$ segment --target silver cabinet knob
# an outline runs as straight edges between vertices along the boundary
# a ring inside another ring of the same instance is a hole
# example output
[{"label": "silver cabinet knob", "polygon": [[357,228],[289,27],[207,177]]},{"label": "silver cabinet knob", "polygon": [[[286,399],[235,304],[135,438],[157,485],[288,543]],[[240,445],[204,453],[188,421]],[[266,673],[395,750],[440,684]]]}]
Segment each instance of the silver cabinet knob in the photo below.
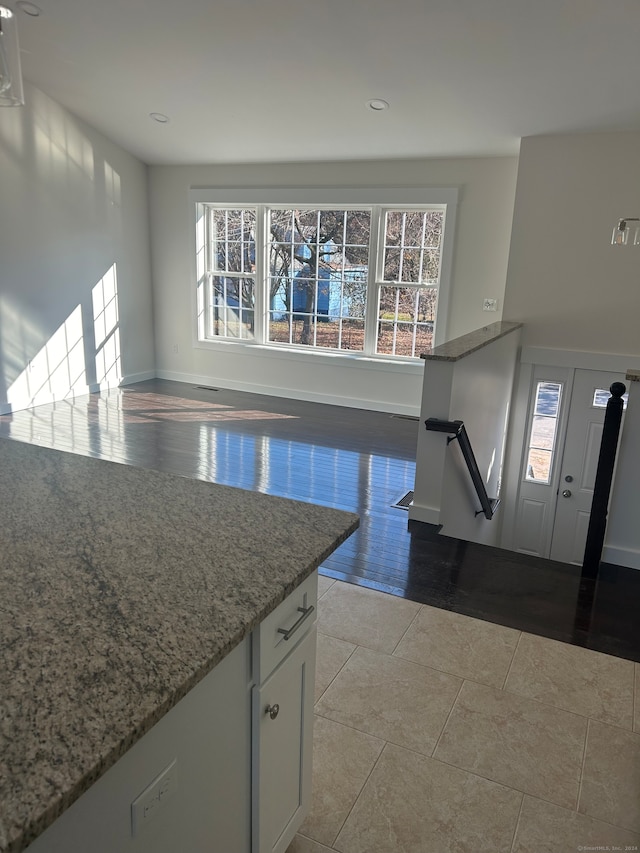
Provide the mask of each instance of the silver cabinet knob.
[{"label": "silver cabinet knob", "polygon": [[566,489],[562,491],[562,496],[566,498],[567,498],[571,497],[572,493],[571,490],[567,489]]},{"label": "silver cabinet knob", "polygon": [[279,704],[272,705],[267,705],[265,709],[265,713],[270,715],[270,719],[274,720],[278,716],[279,710]]}]

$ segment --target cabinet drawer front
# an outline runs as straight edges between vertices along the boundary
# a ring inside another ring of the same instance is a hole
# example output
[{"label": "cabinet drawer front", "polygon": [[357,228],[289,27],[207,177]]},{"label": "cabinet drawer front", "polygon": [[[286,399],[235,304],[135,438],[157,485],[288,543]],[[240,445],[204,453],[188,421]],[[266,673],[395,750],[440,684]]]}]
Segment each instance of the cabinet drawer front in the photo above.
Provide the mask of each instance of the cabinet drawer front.
[{"label": "cabinet drawer front", "polygon": [[254,680],[261,684],[280,663],[298,644],[306,636],[317,620],[317,571],[310,576],[268,616],[263,621],[254,632]]}]

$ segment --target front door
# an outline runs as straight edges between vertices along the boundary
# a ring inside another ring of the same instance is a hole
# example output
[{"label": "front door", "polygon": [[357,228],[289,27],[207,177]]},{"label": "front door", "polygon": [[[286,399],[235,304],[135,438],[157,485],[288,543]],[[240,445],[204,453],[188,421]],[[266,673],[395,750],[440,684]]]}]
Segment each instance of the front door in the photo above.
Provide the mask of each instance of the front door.
[{"label": "front door", "polygon": [[524,462],[519,489],[513,544],[515,550],[568,563],[582,565],[606,406],[611,383],[625,379],[621,374],[581,369],[537,368],[534,375]]},{"label": "front door", "polygon": [[624,380],[624,376],[601,371],[576,370],[573,385],[563,453],[560,468],[560,477],[550,551],[550,559],[581,565],[583,560],[607,401],[610,395],[609,388],[613,382]]}]

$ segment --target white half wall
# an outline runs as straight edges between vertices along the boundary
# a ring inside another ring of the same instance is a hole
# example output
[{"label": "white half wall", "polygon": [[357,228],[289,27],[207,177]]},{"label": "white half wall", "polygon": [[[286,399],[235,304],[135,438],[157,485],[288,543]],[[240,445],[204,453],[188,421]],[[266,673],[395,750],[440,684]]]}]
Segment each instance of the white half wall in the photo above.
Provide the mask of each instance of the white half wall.
[{"label": "white half wall", "polygon": [[414,500],[409,512],[411,519],[441,526],[440,534],[489,545],[498,545],[500,538],[503,508],[499,507],[495,516],[488,520],[480,511],[480,504],[458,442],[453,440],[448,446],[446,433],[427,431],[423,422],[429,418],[464,422],[482,480],[490,500],[501,496],[504,461],[511,401],[518,356],[520,328],[455,361],[426,361],[417,449]]},{"label": "white half wall", "polygon": [[[190,189],[213,187],[249,188],[326,187],[457,187],[459,192],[447,340],[499,319],[504,294],[517,165],[517,158],[483,158],[473,159],[221,166],[150,166],[150,202],[157,375],[163,378],[408,414],[418,414],[422,387],[422,364],[402,365],[342,358],[260,350],[251,353],[232,346],[214,350],[198,346],[194,338],[194,283],[192,273],[192,255]],[[482,301],[486,297],[498,299],[498,314],[482,312]]]},{"label": "white half wall", "polygon": [[146,166],[75,117],[37,89],[26,84],[26,107],[0,111],[0,413],[84,393],[91,389],[154,376],[154,354]]}]

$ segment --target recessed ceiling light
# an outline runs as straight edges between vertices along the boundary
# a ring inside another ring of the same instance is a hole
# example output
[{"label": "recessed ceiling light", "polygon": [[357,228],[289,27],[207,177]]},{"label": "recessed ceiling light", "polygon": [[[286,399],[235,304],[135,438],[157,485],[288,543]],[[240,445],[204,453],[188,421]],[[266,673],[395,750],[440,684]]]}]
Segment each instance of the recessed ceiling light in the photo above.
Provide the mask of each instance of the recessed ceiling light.
[{"label": "recessed ceiling light", "polygon": [[168,123],[170,121],[169,117],[164,114],[156,112],[149,113],[150,118],[159,123],[164,124]]},{"label": "recessed ceiling light", "polygon": [[42,11],[39,7],[32,3],[25,0],[17,0],[16,5],[21,11],[30,16],[36,17],[40,16]]},{"label": "recessed ceiling light", "polygon": [[381,111],[385,110],[389,108],[389,103],[382,99],[371,99],[367,104],[368,108],[374,111]]}]

